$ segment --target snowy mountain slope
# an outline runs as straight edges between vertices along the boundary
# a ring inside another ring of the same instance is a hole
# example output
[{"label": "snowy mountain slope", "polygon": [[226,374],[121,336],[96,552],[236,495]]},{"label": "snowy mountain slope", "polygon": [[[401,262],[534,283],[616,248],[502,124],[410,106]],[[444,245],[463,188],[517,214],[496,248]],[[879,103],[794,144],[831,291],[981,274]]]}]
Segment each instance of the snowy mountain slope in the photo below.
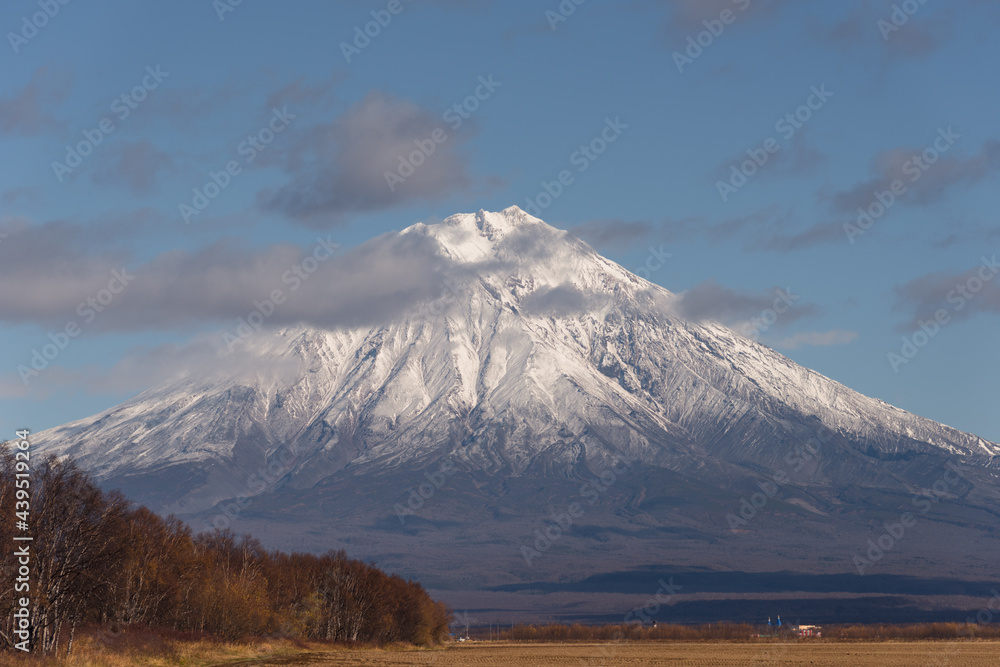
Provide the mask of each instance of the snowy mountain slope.
[{"label": "snowy mountain slope", "polygon": [[251,492],[268,492],[281,485],[304,490],[342,470],[357,475],[404,466],[419,467],[447,455],[469,468],[505,477],[531,474],[569,476],[580,470],[601,470],[620,460],[635,460],[705,481],[730,480],[785,468],[788,452],[815,437],[821,425],[830,431],[817,462],[802,472],[812,484],[839,484],[864,462],[868,484],[906,486],[897,469],[870,467],[872,461],[945,456],[985,469],[997,465],[1000,446],[859,394],[717,324],[688,322],[672,314],[673,295],[598,255],[584,243],[513,207],[499,213],[458,214],[437,225],[416,224],[399,233],[432,238],[451,274],[444,295],[378,327],[329,330],[296,327],[258,333],[246,343],[248,353],[260,360],[259,371],[186,378],[149,390],[106,412],[36,435],[38,448],[72,456],[102,480],[145,479],[137,488],[162,509],[193,512],[248,491],[248,478],[271,465],[278,482]]}]

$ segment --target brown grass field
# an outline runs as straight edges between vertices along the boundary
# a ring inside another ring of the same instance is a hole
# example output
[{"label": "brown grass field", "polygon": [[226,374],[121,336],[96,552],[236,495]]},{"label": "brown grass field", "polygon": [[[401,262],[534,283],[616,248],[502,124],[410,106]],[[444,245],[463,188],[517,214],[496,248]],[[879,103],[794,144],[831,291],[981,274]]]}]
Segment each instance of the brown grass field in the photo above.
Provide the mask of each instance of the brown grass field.
[{"label": "brown grass field", "polygon": [[939,642],[929,641],[897,642],[818,642],[780,643],[680,642],[603,643],[478,643],[454,644],[440,650],[340,650],[274,661],[239,663],[240,667],[283,665],[311,666],[342,665],[402,666],[420,665],[501,667],[563,665],[615,665],[728,666],[761,665],[866,666],[891,667],[912,665],[970,667],[1000,664],[1000,641]]},{"label": "brown grass field", "polygon": [[897,642],[818,642],[780,643],[679,642],[605,643],[479,643],[457,644],[439,650],[339,650],[303,655],[271,661],[238,663],[239,667],[356,665],[387,666],[432,665],[446,666],[471,665],[483,667],[496,667],[564,665],[619,665],[722,666],[769,665],[862,666],[894,667],[911,665],[973,667],[1000,664],[1000,641],[939,642],[929,641]]},{"label": "brown grass field", "polygon": [[577,665],[763,666],[770,665],[855,666],[895,667],[900,666],[970,667],[1000,665],[1000,640],[925,641],[847,641],[813,640],[796,642],[660,641],[626,642],[480,642],[454,643],[438,649],[419,649],[410,647],[352,648],[312,642],[280,642],[257,644],[236,644],[196,641],[165,644],[160,648],[148,645],[129,651],[103,651],[85,641],[81,651],[68,658],[46,660],[27,656],[0,655],[0,665],[63,665],[75,667],[123,667],[133,665],[168,667],[175,665],[194,667],[317,667],[335,665],[398,666],[431,665],[443,667],[466,665],[493,667]]}]

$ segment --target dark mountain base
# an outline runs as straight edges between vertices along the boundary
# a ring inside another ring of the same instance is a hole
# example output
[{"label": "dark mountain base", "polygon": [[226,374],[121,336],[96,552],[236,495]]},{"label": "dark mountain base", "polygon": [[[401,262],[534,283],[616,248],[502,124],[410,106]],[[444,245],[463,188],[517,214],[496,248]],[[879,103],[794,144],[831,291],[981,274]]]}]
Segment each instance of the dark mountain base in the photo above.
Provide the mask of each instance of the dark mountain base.
[{"label": "dark mountain base", "polygon": [[[742,500],[752,498],[754,484],[735,479],[731,490],[722,490],[661,468],[637,467],[611,479],[585,475],[565,478],[529,476],[502,479],[464,470],[443,470],[437,461],[424,470],[355,477],[345,471],[309,489],[283,488],[240,503],[223,503],[214,512],[184,517],[197,527],[219,526],[260,536],[268,546],[310,551],[344,548],[352,557],[374,561],[379,567],[418,580],[453,607],[483,621],[612,623],[638,619],[680,623],[759,621],[770,616],[815,623],[964,621],[992,605],[1000,623],[1000,577],[1000,541],[992,509],[955,496],[916,507],[912,493],[849,487],[836,490],[789,484],[735,526],[728,516],[740,516]],[[900,532],[896,526],[907,511],[914,519]],[[678,586],[675,597],[665,594],[670,585]]]}]

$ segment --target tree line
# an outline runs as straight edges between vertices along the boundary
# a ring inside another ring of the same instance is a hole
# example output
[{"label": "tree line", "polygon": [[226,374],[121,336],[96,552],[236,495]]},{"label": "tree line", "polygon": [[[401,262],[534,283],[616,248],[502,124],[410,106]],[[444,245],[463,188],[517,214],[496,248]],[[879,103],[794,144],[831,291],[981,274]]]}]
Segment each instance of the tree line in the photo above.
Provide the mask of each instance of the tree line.
[{"label": "tree line", "polygon": [[[763,636],[767,639],[791,639],[795,637],[793,626],[770,627],[745,623],[721,623],[690,625],[671,624],[641,625],[634,623],[612,625],[552,624],[538,625],[522,624],[499,632],[499,639],[531,642],[576,641],[714,641],[746,641]],[[828,640],[865,640],[869,641],[892,640],[1000,639],[1000,624],[980,622],[961,623],[949,622],[902,624],[829,624],[822,627],[823,637]],[[481,630],[476,637],[484,635]]]},{"label": "tree line", "polygon": [[372,565],[348,558],[342,550],[319,555],[270,551],[249,535],[238,536],[227,530],[197,534],[174,516],[164,518],[127,500],[119,491],[103,491],[74,462],[50,457],[32,470],[29,531],[15,531],[15,455],[7,445],[0,445],[0,644],[4,650],[12,650],[18,641],[13,613],[22,595],[13,589],[19,563],[12,556],[15,532],[30,535],[30,646],[46,653],[62,647],[71,652],[76,629],[81,623],[119,624],[204,632],[231,640],[254,635],[381,644],[399,641],[427,645],[446,640],[451,613],[442,603],[434,601],[419,583],[388,574]]}]

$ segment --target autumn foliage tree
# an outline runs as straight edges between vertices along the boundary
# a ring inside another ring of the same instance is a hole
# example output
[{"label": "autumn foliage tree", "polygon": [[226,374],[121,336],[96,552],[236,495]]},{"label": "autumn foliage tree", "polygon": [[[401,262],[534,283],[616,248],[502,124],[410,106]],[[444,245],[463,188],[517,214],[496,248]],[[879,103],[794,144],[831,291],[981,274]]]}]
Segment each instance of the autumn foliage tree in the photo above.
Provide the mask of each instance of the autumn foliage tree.
[{"label": "autumn foliage tree", "polygon": [[116,539],[126,527],[130,504],[117,492],[106,494],[98,488],[71,462],[49,458],[32,475],[31,547],[33,572],[31,616],[34,629],[34,642],[44,651],[51,651],[57,646],[65,625],[69,627],[68,645],[71,649],[75,625],[89,617],[108,600],[108,581],[117,575],[124,560],[121,545]]},{"label": "autumn foliage tree", "polygon": [[[164,518],[143,507],[135,507],[117,492],[104,492],[71,461],[49,458],[33,469],[30,532],[34,539],[31,583],[32,647],[49,653],[62,646],[71,651],[74,629],[81,623],[118,624],[203,632],[231,639],[259,635],[382,644],[397,641],[428,645],[446,639],[452,614],[443,604],[434,601],[418,583],[387,574],[372,565],[349,559],[342,550],[321,555],[267,551],[256,539],[226,531],[197,534],[175,517]],[[8,545],[13,532],[14,465],[10,450],[0,445],[0,538]],[[11,620],[15,602],[9,586],[0,586],[0,646],[13,649]],[[14,562],[7,553],[0,558],[0,576],[13,582]]]}]

